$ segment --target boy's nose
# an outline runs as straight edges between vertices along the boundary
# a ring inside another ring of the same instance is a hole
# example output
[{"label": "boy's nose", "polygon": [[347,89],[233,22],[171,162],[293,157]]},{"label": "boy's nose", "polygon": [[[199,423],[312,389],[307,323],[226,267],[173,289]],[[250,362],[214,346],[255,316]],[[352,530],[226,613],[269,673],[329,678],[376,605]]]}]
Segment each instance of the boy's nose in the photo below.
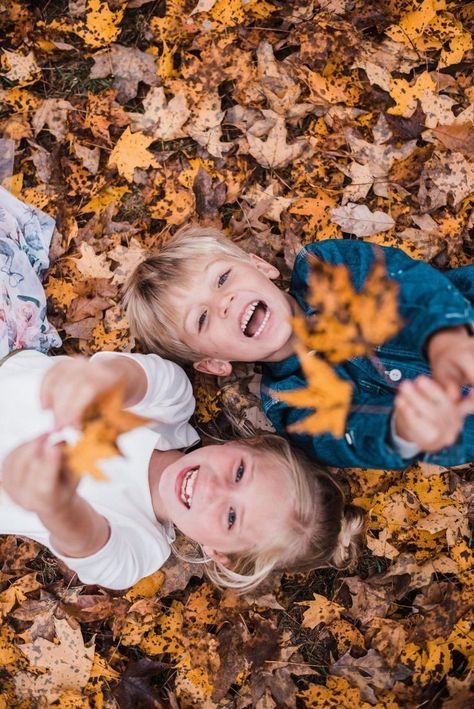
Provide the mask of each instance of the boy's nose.
[{"label": "boy's nose", "polygon": [[227,317],[229,310],[231,304],[234,298],[234,294],[225,294],[221,299],[219,303],[219,315],[222,317]]}]

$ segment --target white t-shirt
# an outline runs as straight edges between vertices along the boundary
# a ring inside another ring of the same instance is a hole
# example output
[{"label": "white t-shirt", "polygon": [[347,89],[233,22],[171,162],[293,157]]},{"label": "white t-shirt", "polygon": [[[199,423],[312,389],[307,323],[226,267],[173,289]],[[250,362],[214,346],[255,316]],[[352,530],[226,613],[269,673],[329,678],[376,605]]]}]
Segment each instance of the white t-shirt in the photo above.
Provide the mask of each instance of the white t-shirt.
[{"label": "white t-shirt", "polygon": [[[155,421],[147,426],[141,427],[120,436],[117,443],[125,456],[103,461],[99,465],[107,477],[108,481],[98,481],[88,476],[81,478],[77,492],[108,520],[111,532],[109,540],[104,547],[91,556],[82,558],[68,558],[58,553],[51,544],[48,532],[36,514],[25,510],[14,503],[0,486],[0,534],[12,534],[29,537],[47,546],[72,569],[77,573],[82,582],[101,585],[114,589],[126,588],[160,568],[170,553],[169,534],[163,525],[157,521],[153,509],[148,476],[149,462],[154,449],[165,450],[184,448],[196,442],[199,437],[188,422],[195,405],[190,382],[180,367],[155,355],[123,354],[104,352],[93,357],[127,356],[132,358],[142,366],[147,376],[148,384],[144,399],[129,410]],[[1,478],[1,464],[6,455],[18,445],[52,429],[53,422],[52,413],[41,408],[39,397],[41,382],[47,370],[56,362],[65,357],[49,357],[36,351],[23,351],[8,359],[0,368],[0,482]]]}]

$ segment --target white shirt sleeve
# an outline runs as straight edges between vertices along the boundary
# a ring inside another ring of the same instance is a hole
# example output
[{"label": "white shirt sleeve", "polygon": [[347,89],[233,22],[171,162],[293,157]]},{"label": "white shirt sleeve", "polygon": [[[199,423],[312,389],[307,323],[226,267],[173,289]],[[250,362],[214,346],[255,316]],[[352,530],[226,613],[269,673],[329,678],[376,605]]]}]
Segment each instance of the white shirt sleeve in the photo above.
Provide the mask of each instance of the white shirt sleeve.
[{"label": "white shirt sleeve", "polygon": [[169,556],[171,549],[163,528],[147,529],[140,525],[133,525],[131,520],[114,519],[113,515],[107,510],[106,516],[110,525],[110,537],[106,544],[93,555],[79,558],[65,556],[58,552],[49,541],[48,545],[54,554],[59,558],[71,569],[76,572],[80,580],[86,584],[97,584],[113,590],[120,590],[128,588],[144,577],[153,573],[163,565]]},{"label": "white shirt sleeve", "polygon": [[[168,450],[174,448],[184,448],[193,444],[199,440],[199,436],[188,422],[194,411],[195,403],[191,384],[184,371],[179,365],[164,359],[155,354],[138,354],[111,352],[102,352],[94,354],[92,359],[97,358],[122,356],[130,358],[137,362],[143,369],[147,378],[147,390],[143,400],[129,410],[159,423],[157,430],[160,436],[156,447],[162,450]],[[150,423],[149,427],[155,429]]]},{"label": "white shirt sleeve", "polygon": [[396,433],[394,417],[392,415],[390,423],[390,436],[393,449],[404,459],[409,459],[414,457],[420,453],[421,451],[420,447],[414,442],[405,440]]}]

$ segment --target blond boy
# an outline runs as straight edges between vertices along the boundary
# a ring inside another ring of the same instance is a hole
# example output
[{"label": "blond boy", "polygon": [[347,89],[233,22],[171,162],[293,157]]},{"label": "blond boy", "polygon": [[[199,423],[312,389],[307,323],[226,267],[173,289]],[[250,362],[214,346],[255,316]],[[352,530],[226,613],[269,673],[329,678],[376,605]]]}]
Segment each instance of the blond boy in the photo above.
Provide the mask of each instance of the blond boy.
[{"label": "blond boy", "polygon": [[[333,240],[307,245],[297,256],[289,293],[280,290],[273,281],[280,274],[274,266],[255,255],[246,253],[216,230],[191,227],[177,234],[164,249],[138,266],[127,287],[126,302],[132,330],[147,349],[179,361],[192,363],[197,370],[220,376],[229,375],[234,361],[262,362],[262,403],[265,413],[278,431],[287,436],[287,426],[306,415],[308,411],[290,408],[273,394],[305,385],[298,358],[294,354],[290,315],[313,313],[306,300],[309,254],[332,264],[344,264],[350,269],[355,288],[361,289],[375,256],[372,245],[357,241]],[[447,466],[474,460],[474,400],[461,387],[474,384],[474,338],[470,336],[474,319],[474,265],[441,273],[426,263],[413,260],[397,248],[383,248],[388,274],[400,283],[400,313],[405,325],[400,333],[378,349],[377,356],[385,371],[382,375],[365,356],[335,366],[339,375],[354,385],[352,405],[344,436],[338,439],[329,434],[314,436],[296,434],[291,438],[320,462],[345,467],[403,468],[415,460],[423,459]]]}]

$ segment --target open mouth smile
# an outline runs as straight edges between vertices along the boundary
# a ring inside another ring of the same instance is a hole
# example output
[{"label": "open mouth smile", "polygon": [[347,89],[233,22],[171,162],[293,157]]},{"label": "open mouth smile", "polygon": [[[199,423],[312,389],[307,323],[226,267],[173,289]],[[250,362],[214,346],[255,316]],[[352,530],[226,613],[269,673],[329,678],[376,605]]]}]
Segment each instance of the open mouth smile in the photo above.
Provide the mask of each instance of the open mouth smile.
[{"label": "open mouth smile", "polygon": [[266,303],[260,300],[255,300],[246,307],[241,317],[240,326],[242,332],[245,336],[250,338],[259,336],[265,328],[268,322],[270,315],[270,311]]},{"label": "open mouth smile", "polygon": [[190,509],[191,507],[196,479],[199,471],[199,466],[186,471],[181,475],[178,481],[178,497],[187,509]]}]

